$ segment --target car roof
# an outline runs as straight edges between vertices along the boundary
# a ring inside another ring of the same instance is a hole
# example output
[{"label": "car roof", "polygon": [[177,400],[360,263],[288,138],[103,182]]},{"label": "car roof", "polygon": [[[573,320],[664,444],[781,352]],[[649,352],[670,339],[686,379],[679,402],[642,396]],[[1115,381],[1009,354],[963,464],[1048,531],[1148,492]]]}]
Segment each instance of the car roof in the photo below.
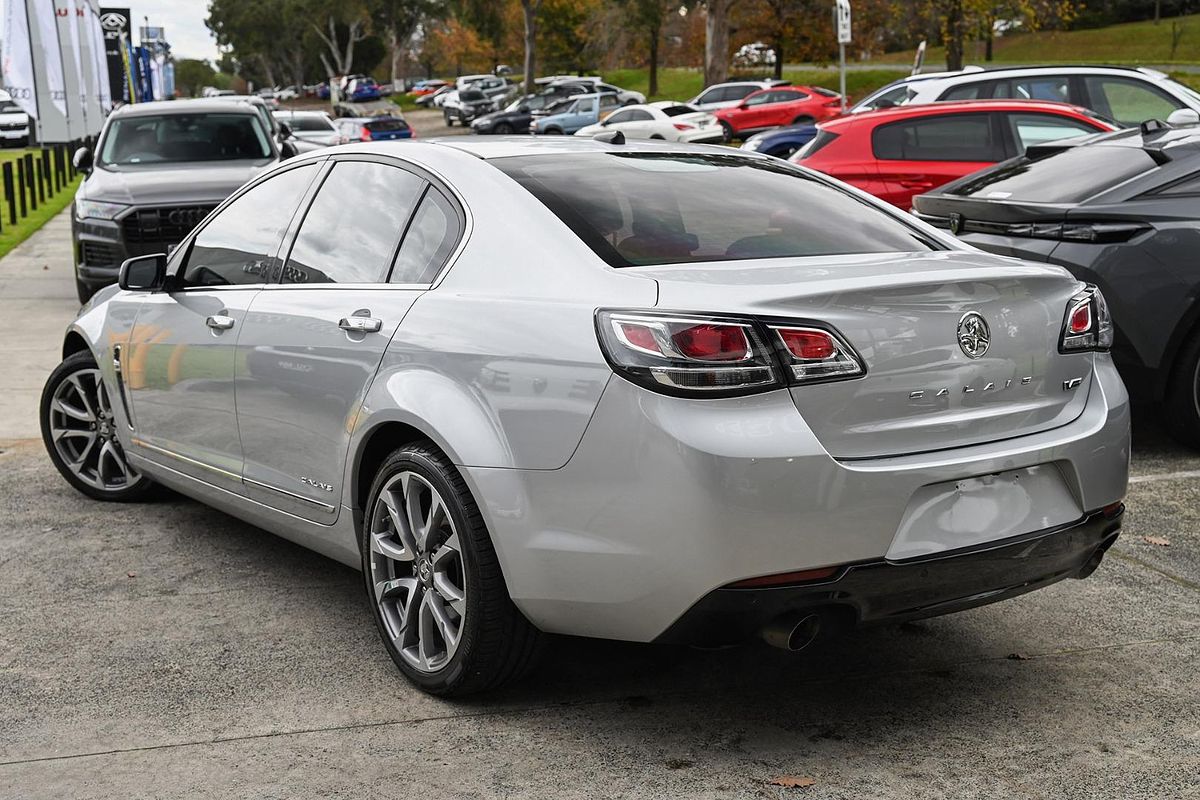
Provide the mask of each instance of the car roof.
[{"label": "car roof", "polygon": [[819,127],[833,130],[865,120],[869,122],[879,122],[951,113],[965,113],[987,111],[1028,111],[1057,114],[1064,116],[1081,116],[1101,122],[1108,122],[1090,110],[1080,106],[1062,102],[1012,99],[983,99],[975,100],[940,102],[915,105],[901,105],[858,113],[853,115],[832,119],[819,123]]},{"label": "car roof", "polygon": [[112,116],[136,116],[197,113],[241,113],[258,115],[243,98],[224,96],[220,97],[157,101],[123,105],[112,111]]},{"label": "car roof", "polygon": [[1135,66],[1104,64],[1075,64],[1045,64],[1026,66],[1017,66],[981,67],[973,65],[956,72],[934,73],[904,77],[888,85],[896,85],[927,81],[943,80],[947,82],[957,82],[961,79],[981,80],[1017,74],[1035,75],[1056,74],[1072,74],[1101,73],[1135,75],[1152,80],[1161,80],[1170,77],[1165,73],[1151,68]]},{"label": "car roof", "polygon": [[284,115],[293,116],[307,116],[324,117],[328,118],[328,113],[322,110],[304,109],[279,109],[272,112],[276,116]]},{"label": "car roof", "polygon": [[[624,144],[612,144],[584,136],[491,136],[483,137],[449,136],[423,140],[422,145],[443,149],[450,149],[485,160],[517,156],[524,156],[598,153],[663,152],[707,152],[727,155],[734,154],[763,159],[768,157],[714,145],[696,145],[629,138]],[[413,143],[380,142],[373,146],[397,148],[397,154],[412,152]]]}]

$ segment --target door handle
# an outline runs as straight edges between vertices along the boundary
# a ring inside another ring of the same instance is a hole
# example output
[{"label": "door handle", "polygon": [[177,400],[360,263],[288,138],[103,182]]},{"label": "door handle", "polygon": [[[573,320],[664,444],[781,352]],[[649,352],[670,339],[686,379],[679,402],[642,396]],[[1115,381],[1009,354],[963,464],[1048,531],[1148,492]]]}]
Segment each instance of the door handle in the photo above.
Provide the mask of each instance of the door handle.
[{"label": "door handle", "polygon": [[215,330],[228,330],[235,326],[235,318],[221,314],[207,316],[205,322],[207,326]]},{"label": "door handle", "polygon": [[898,183],[905,188],[924,189],[933,187],[933,182],[925,179],[902,179]]},{"label": "door handle", "polygon": [[338,327],[349,332],[362,333],[374,333],[380,331],[382,326],[382,321],[376,318],[357,316],[352,316],[339,319]]}]

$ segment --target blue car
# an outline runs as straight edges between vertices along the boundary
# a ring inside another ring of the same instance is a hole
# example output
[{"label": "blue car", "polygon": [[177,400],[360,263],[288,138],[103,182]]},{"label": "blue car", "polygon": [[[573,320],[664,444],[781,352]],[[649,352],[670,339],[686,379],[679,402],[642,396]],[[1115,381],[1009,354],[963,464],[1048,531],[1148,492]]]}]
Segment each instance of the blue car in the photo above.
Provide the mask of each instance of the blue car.
[{"label": "blue car", "polygon": [[542,117],[534,117],[530,124],[530,132],[536,134],[557,135],[572,134],[584,127],[596,124],[621,105],[617,94],[609,93],[591,93],[576,96],[563,110],[558,113]]},{"label": "blue car", "polygon": [[374,79],[356,79],[351,82],[347,90],[347,99],[353,102],[361,102],[380,99],[382,95],[380,88]]},{"label": "blue car", "polygon": [[741,145],[741,149],[749,150],[786,159],[816,136],[817,132],[816,126],[812,124],[801,124],[785,126],[768,130],[750,137]]},{"label": "blue car", "polygon": [[415,133],[403,118],[389,116],[377,116],[373,117],[342,117],[333,121],[343,143],[367,141],[382,141],[415,138]]}]

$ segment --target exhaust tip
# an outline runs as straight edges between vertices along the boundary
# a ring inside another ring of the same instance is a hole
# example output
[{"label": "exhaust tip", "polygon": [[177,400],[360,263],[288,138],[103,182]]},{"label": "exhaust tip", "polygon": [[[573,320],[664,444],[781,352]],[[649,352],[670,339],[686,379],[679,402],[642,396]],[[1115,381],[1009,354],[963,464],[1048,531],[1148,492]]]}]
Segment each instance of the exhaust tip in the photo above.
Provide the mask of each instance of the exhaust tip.
[{"label": "exhaust tip", "polygon": [[761,637],[769,645],[792,652],[797,652],[806,648],[817,638],[821,629],[821,616],[816,613],[800,614],[799,613],[781,615],[762,629]]}]

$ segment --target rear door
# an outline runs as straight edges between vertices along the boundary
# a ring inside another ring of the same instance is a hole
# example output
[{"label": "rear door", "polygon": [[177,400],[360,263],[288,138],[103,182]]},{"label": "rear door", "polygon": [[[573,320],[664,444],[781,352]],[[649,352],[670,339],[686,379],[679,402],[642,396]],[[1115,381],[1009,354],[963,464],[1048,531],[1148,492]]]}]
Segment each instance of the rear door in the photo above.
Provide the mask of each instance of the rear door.
[{"label": "rear door", "polygon": [[421,171],[402,167],[394,161],[361,156],[344,156],[332,161],[311,204],[285,247],[286,259],[274,282],[256,297],[246,317],[238,347],[237,410],[245,460],[243,479],[247,496],[292,514],[329,525],[336,519],[343,495],[342,479],[349,439],[362,401],[392,335],[416,298],[432,281],[462,234],[462,213]]},{"label": "rear door", "polygon": [[872,151],[878,163],[879,176],[884,185],[884,192],[880,197],[903,209],[911,209],[912,197],[1006,158],[1001,116],[993,112],[928,115],[881,125],[873,130],[871,138]]}]

